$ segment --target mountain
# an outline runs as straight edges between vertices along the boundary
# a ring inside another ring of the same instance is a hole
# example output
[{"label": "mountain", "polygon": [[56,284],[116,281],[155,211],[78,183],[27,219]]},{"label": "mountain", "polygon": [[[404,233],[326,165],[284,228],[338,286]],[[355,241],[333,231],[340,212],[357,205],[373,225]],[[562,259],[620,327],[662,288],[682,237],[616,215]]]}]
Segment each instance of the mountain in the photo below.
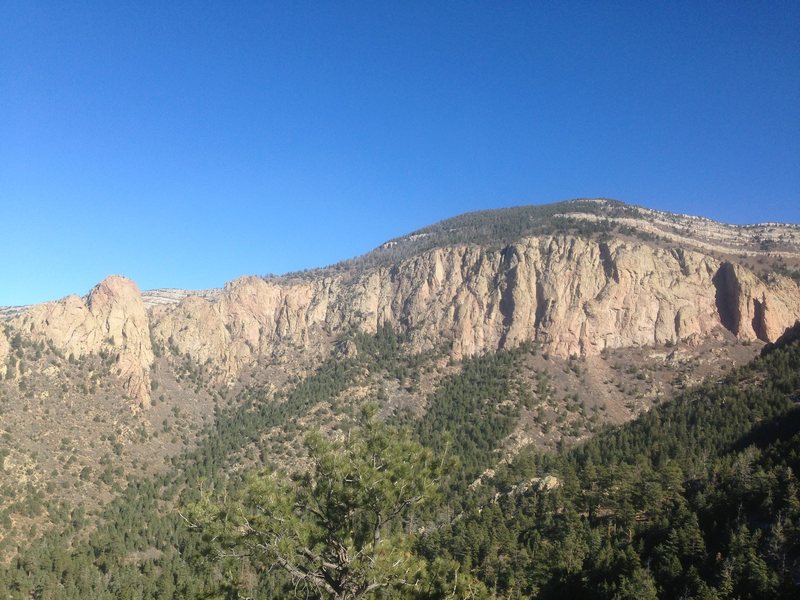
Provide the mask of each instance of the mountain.
[{"label": "mountain", "polygon": [[[717,381],[757,356],[766,343],[785,344],[784,330],[800,318],[800,226],[776,224],[730,226],[695,217],[653,211],[608,200],[579,201],[465,214],[390,241],[366,255],[328,267],[280,276],[246,276],[218,288],[196,292],[173,289],[142,291],[127,277],[110,276],[86,294],[32,306],[0,308],[0,437],[0,518],[4,523],[0,554],[10,560],[29,551],[46,562],[45,548],[78,546],[83,561],[107,552],[111,563],[93,589],[106,590],[110,573],[136,565],[168,574],[163,560],[182,561],[173,540],[152,532],[178,531],[174,510],[205,485],[224,487],[252,469],[268,466],[300,473],[309,467],[302,436],[317,427],[335,439],[352,425],[355,409],[367,399],[376,400],[381,418],[409,428],[420,443],[441,453],[448,439],[462,466],[449,483],[451,510],[460,510],[458,498],[494,487],[494,475],[532,452],[566,452],[606,430],[650,413],[701,381]],[[78,543],[91,537],[91,552]]]},{"label": "mountain", "polygon": [[554,356],[594,356],[607,349],[701,342],[722,327],[740,340],[772,342],[800,315],[800,287],[790,276],[800,263],[800,227],[776,224],[729,226],[698,218],[653,211],[606,200],[581,200],[557,204],[472,213],[451,219],[387,243],[363,257],[324,269],[280,277],[242,277],[217,290],[195,293],[172,290],[140,293],[134,283],[115,275],[100,284],[84,299],[73,297],[28,308],[6,320],[6,339],[0,341],[0,365],[8,358],[8,338],[18,334],[31,341],[49,344],[69,357],[106,351],[117,356],[116,372],[134,405],[148,407],[154,345],[188,357],[196,365],[212,365],[215,381],[233,383],[242,371],[264,357],[272,360],[307,351],[325,357],[339,337],[351,330],[373,333],[386,324],[409,335],[413,349],[421,352],[447,341],[456,359],[534,341]]}]

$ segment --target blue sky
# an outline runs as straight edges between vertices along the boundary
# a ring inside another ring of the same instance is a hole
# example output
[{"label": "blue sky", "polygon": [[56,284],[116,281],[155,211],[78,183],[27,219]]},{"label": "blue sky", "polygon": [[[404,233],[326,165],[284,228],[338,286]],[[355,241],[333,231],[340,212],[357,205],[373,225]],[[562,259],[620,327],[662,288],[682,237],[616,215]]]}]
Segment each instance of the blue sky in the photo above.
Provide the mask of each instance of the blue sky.
[{"label": "blue sky", "polygon": [[327,264],[365,252],[385,240],[468,210],[599,196],[738,223],[772,220],[800,221],[800,2],[135,2],[0,2],[0,212],[3,216],[0,305],[31,303],[84,292],[109,273],[127,274],[143,287],[211,288],[242,274],[277,273]]}]

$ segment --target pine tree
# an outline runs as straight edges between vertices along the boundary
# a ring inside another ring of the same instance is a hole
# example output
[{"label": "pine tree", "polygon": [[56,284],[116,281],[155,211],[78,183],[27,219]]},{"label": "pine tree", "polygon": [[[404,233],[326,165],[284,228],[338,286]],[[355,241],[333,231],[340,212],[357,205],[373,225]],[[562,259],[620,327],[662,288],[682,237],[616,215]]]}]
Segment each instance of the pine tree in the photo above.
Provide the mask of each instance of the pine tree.
[{"label": "pine tree", "polygon": [[300,594],[336,600],[353,600],[374,596],[377,591],[421,587],[426,578],[425,561],[412,551],[414,518],[428,505],[441,500],[438,483],[446,464],[446,458],[438,457],[412,440],[408,432],[395,430],[378,421],[372,408],[364,411],[359,428],[351,431],[346,441],[328,441],[319,432],[308,436],[305,443],[311,459],[311,471],[292,480],[278,473],[265,473],[251,478],[242,493],[233,500],[219,502],[207,497],[192,507],[187,518],[194,527],[203,531],[205,538],[220,558],[235,556],[248,561],[256,571],[265,572],[273,567],[282,570]]}]

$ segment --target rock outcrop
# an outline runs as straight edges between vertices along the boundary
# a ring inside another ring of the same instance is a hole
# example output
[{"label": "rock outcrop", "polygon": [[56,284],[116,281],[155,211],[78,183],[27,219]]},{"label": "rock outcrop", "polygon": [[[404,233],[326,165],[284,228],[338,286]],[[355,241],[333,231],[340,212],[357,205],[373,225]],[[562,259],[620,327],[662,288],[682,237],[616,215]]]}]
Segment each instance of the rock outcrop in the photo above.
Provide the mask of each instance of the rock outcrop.
[{"label": "rock outcrop", "polygon": [[776,276],[770,277],[766,283],[744,268],[729,262],[723,262],[712,280],[716,287],[715,300],[721,324],[740,338],[768,342],[776,340],[797,318],[800,301],[800,292],[797,285],[789,279]]},{"label": "rock outcrop", "polygon": [[65,355],[79,359],[85,355],[107,351],[115,356],[114,371],[121,379],[125,390],[136,404],[146,407],[150,401],[150,370],[154,357],[150,341],[149,320],[144,307],[139,289],[133,281],[120,276],[110,276],[94,288],[85,299],[75,296],[69,296],[57,301],[32,306],[11,322],[11,326],[27,335],[31,340],[48,342]]},{"label": "rock outcrop", "polygon": [[[701,249],[608,236],[602,238],[566,234],[528,236],[502,248],[467,244],[447,245],[420,252],[391,264],[281,278],[241,277],[222,288],[195,294],[167,289],[149,294],[147,308],[135,283],[113,275],[93,289],[85,299],[74,296],[27,308],[9,320],[11,327],[34,340],[46,340],[69,357],[104,351],[114,353],[116,373],[137,405],[148,406],[152,357],[151,338],[164,348],[200,363],[213,365],[219,381],[233,381],[243,368],[262,357],[274,357],[302,350],[324,352],[324,343],[355,329],[370,333],[387,324],[408,334],[414,349],[425,350],[448,341],[456,358],[534,340],[555,356],[594,355],[611,348],[702,340],[720,327],[745,340],[773,341],[800,316],[800,288],[792,279],[778,275],[759,277],[745,267],[715,257]],[[8,353],[8,343],[0,333],[0,359]]]},{"label": "rock outcrop", "polygon": [[776,340],[765,345],[762,349],[761,355],[765,356],[777,349],[800,342],[800,320],[797,320],[794,325],[786,329],[782,335]]},{"label": "rock outcrop", "polygon": [[703,338],[721,325],[743,340],[773,340],[800,315],[800,289],[791,279],[775,276],[765,283],[745,268],[696,252],[614,240],[599,242],[576,236],[528,237],[498,252],[475,246],[456,246],[431,250],[394,266],[371,269],[354,276],[345,275],[289,281],[244,277],[228,284],[215,301],[190,296],[155,315],[154,337],[201,362],[215,361],[229,377],[254,358],[288,346],[305,347],[328,335],[334,336],[354,327],[372,333],[385,323],[408,333],[419,351],[449,340],[457,357],[535,340],[555,355],[596,354],[607,348],[659,344]]}]

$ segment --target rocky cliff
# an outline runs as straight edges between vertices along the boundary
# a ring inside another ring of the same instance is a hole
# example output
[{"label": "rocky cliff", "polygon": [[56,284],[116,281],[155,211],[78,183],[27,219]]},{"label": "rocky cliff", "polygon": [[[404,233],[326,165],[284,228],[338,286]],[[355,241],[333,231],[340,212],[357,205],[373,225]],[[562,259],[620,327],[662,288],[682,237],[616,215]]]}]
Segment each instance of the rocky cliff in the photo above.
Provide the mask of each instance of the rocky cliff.
[{"label": "rocky cliff", "polygon": [[11,327],[33,341],[49,343],[67,357],[78,359],[87,354],[95,354],[105,351],[114,355],[114,371],[121,380],[124,388],[136,405],[147,406],[150,400],[150,369],[154,358],[150,339],[149,322],[139,289],[131,280],[118,276],[110,276],[100,283],[84,298],[69,296],[57,301],[32,306],[11,321]]},{"label": "rocky cliff", "polygon": [[435,249],[391,267],[373,269],[353,277],[343,276],[292,282],[269,281],[249,276],[230,283],[215,302],[189,297],[157,315],[154,337],[201,362],[211,360],[219,362],[230,375],[253,358],[285,345],[306,346],[325,335],[341,333],[353,327],[370,333],[385,323],[410,333],[413,344],[421,350],[449,340],[456,356],[469,355],[534,339],[555,355],[596,354],[607,348],[659,344],[702,338],[718,327],[725,327],[742,340],[773,340],[800,315],[800,291],[794,281],[777,275],[764,282],[745,268],[695,252],[613,240],[600,243],[574,236],[526,238],[497,252],[472,245]]},{"label": "rocky cliff", "polygon": [[[409,334],[413,347],[421,350],[449,342],[455,358],[534,340],[550,353],[561,356],[599,354],[603,349],[702,340],[714,330],[723,327],[742,340],[773,341],[800,316],[800,289],[793,279],[776,274],[758,276],[744,266],[699,249],[614,236],[565,234],[527,236],[504,246],[457,244],[429,249],[390,264],[339,271],[323,271],[304,277],[241,277],[219,290],[199,294],[164,292],[146,308],[136,284],[121,277],[109,277],[84,299],[72,296],[59,301],[30,307],[10,321],[11,327],[34,340],[46,340],[65,353],[76,357],[105,350],[116,355],[116,370],[131,398],[145,407],[149,401],[149,374],[153,359],[152,342],[201,364],[212,364],[220,381],[233,381],[242,369],[261,357],[272,357],[306,348],[322,352],[326,342],[354,329],[372,332],[386,323]],[[9,344],[0,338],[0,356]]]}]

